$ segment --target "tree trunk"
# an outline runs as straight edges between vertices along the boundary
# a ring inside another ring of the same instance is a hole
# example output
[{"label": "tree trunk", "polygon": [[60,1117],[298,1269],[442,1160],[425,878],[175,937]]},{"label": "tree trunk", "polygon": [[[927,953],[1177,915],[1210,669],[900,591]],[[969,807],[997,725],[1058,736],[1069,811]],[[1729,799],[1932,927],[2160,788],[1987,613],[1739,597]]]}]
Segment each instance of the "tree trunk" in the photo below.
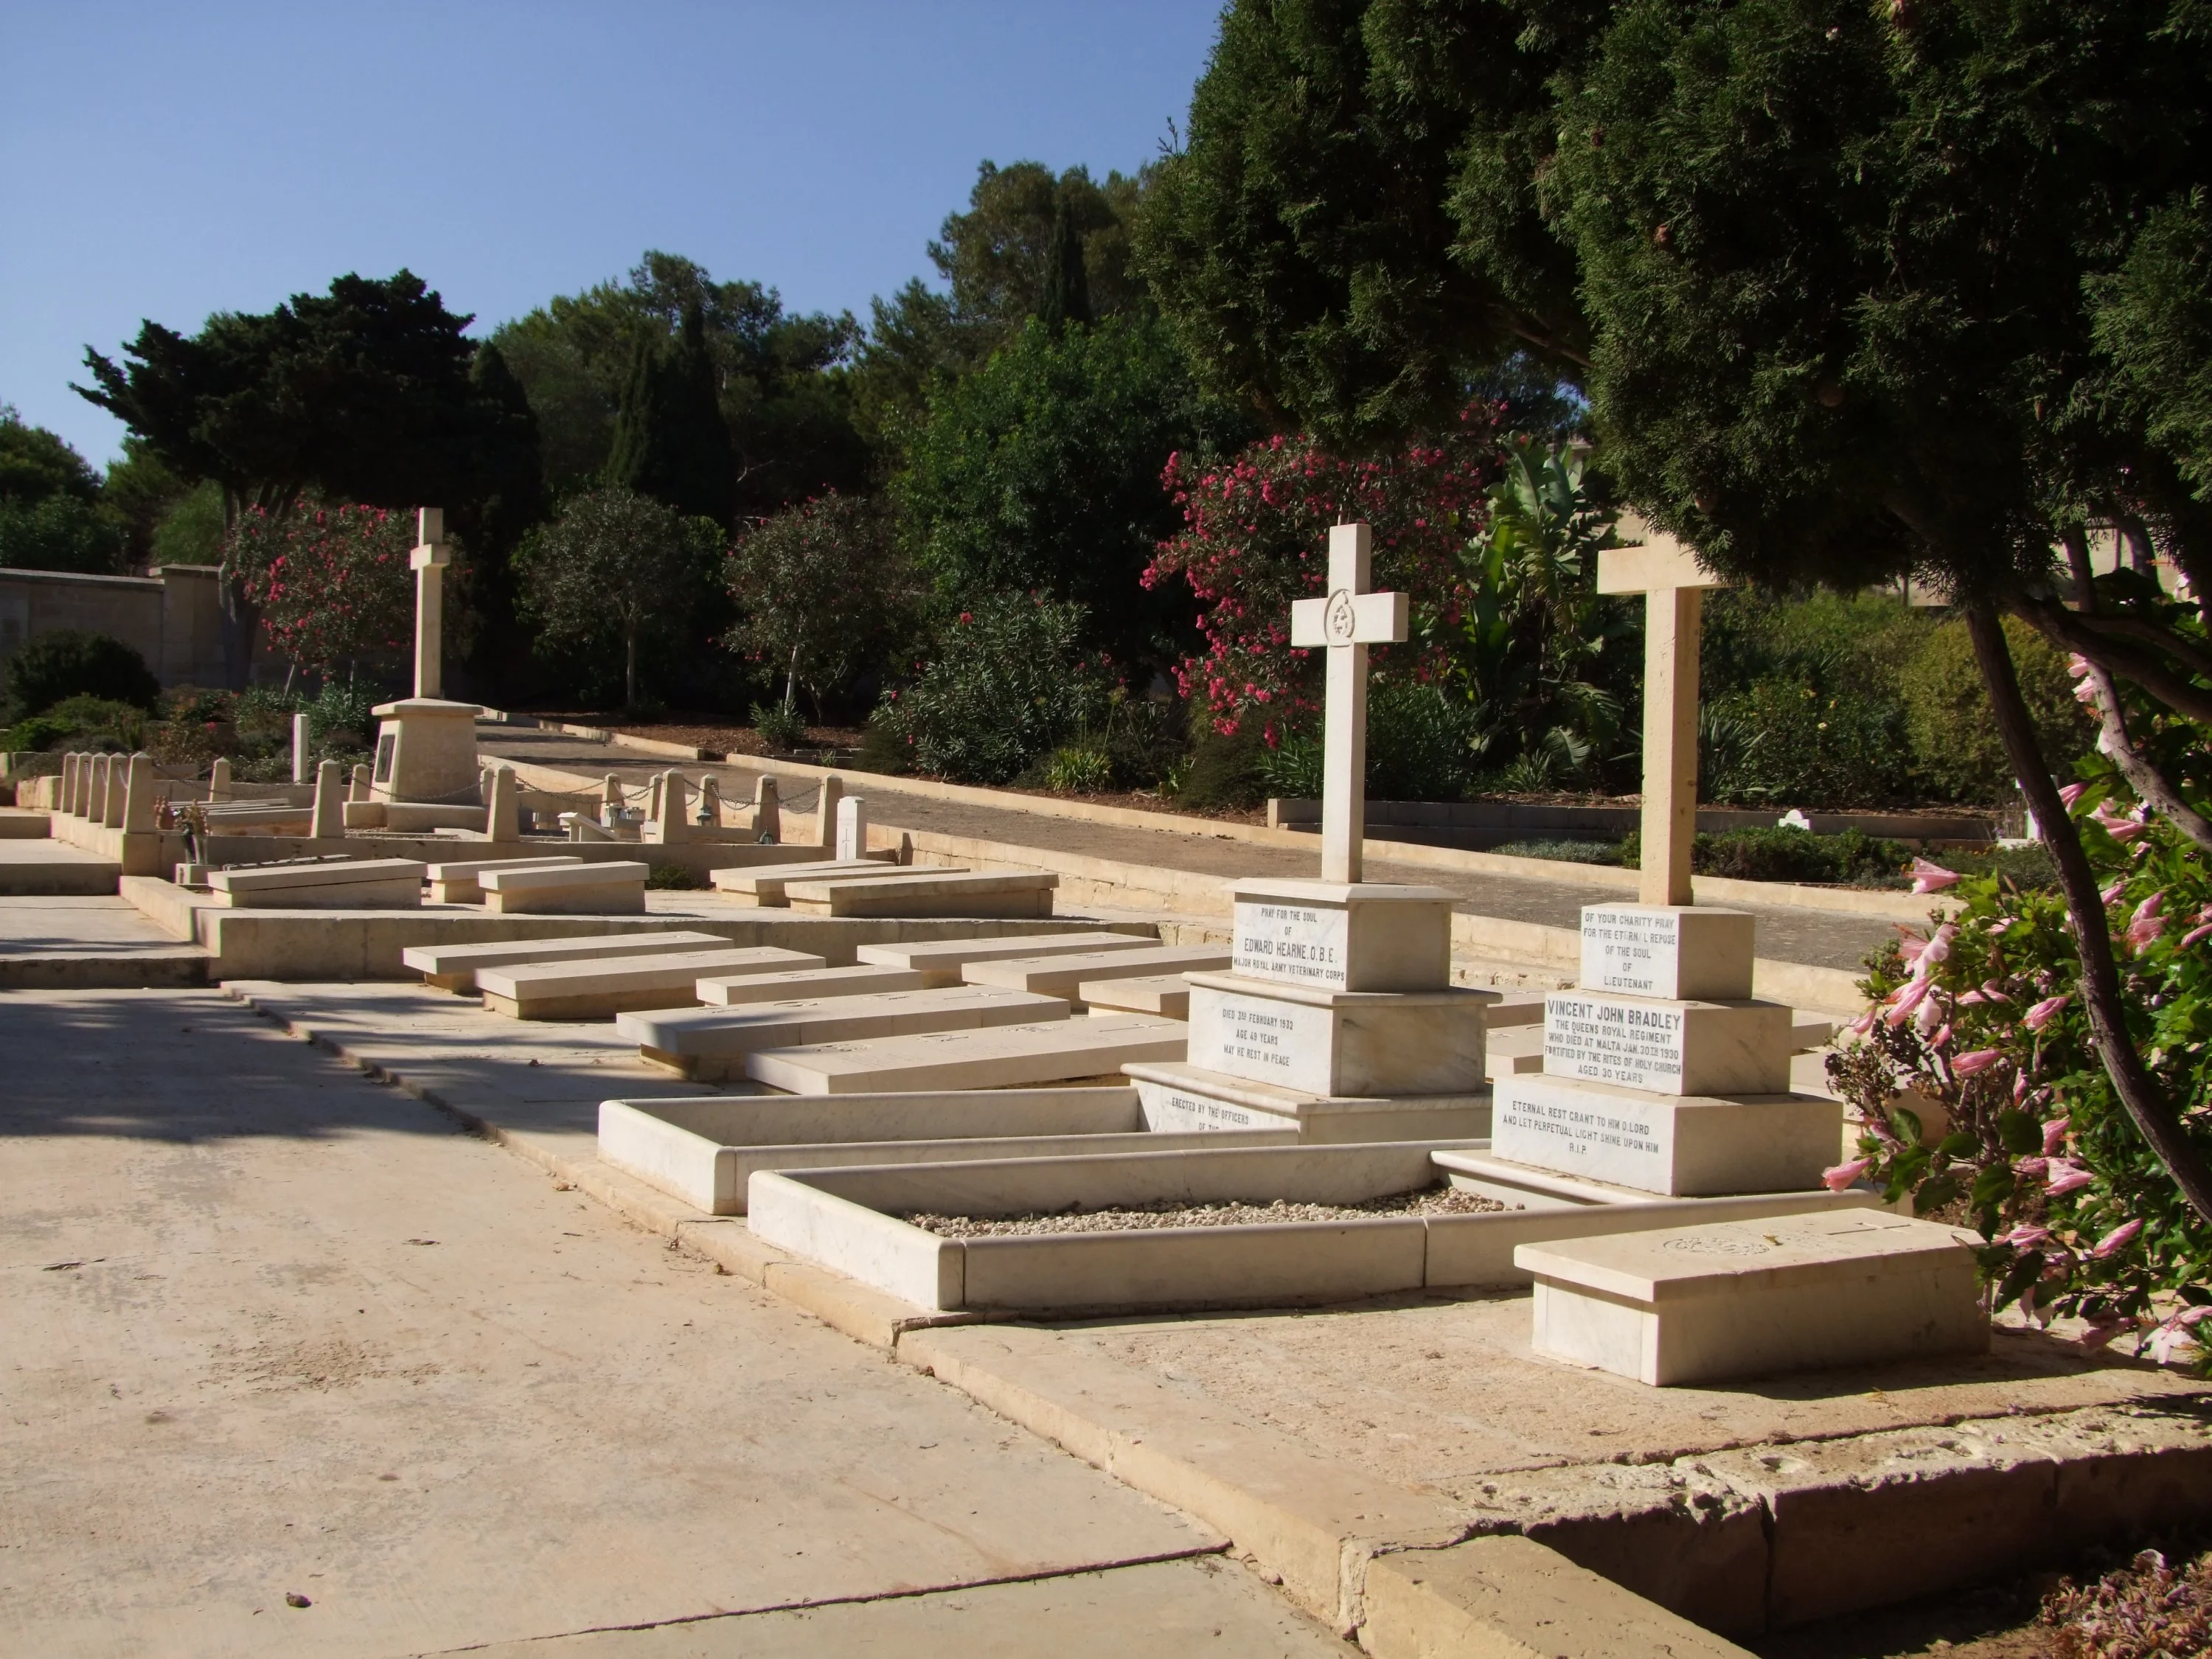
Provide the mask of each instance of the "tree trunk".
[{"label": "tree trunk", "polygon": [[1966,607],[1972,639],[2002,739],[2043,840],[2058,871],[2078,949],[2082,997],[2100,1059],[2129,1115],[2200,1217],[2212,1222],[2212,1170],[2181,1125],[2127,1033],[2120,986],[2103,901],[2077,832],[2038,749],[2033,721],[2022,696],[1997,611],[1988,600],[1977,599]]},{"label": "tree trunk", "polygon": [[625,630],[626,664],[625,668],[625,686],[626,708],[634,709],[637,703],[636,682],[636,669],[638,629],[633,626]]},{"label": "tree trunk", "polygon": [[796,670],[801,647],[795,643],[791,653],[787,672],[786,693],[783,702],[786,709],[791,708],[795,704]]}]

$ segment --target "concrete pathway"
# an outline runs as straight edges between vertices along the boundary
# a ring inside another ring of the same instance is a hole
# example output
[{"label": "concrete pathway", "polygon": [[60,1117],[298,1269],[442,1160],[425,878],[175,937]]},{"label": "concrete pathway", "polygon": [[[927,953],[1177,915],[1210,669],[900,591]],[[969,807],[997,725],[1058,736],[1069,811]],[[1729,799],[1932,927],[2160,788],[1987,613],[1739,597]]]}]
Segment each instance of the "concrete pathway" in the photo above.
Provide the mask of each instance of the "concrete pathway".
[{"label": "concrete pathway", "polygon": [[0,1131],[0,1650],[42,1655],[409,1655],[526,1643],[550,1659],[650,1659],[757,1652],[1079,1655],[1115,1650],[1304,1656],[1344,1650],[1230,1561],[1212,1533],[690,1255],[671,1250],[398,1091],[376,1085],[213,991],[13,994],[0,1001],[0,1044],[12,1061]]},{"label": "concrete pathway", "polygon": [[[867,797],[872,821],[880,824],[1219,876],[1311,875],[1317,872],[1318,836],[1310,849],[1259,845],[1210,832],[1204,819],[1184,819],[1188,828],[1162,830],[1049,816],[1021,809],[1019,794],[1006,792],[1004,807],[945,801],[887,789],[871,794],[866,774],[846,773],[848,791]],[[1620,890],[1577,879],[1575,865],[1561,863],[1557,880],[1455,871],[1391,860],[1370,841],[1366,868],[1370,879],[1434,885],[1455,893],[1459,910],[1554,927],[1577,928],[1583,904],[1622,899]],[[683,763],[556,732],[484,729],[478,738],[485,751],[596,778],[614,771],[634,790],[656,772],[678,765],[690,777],[708,773],[740,781],[774,767]],[[1856,971],[1865,954],[1895,934],[1888,921],[1834,911],[1753,905],[1763,957]],[[814,810],[817,785],[788,775],[783,810],[807,817]],[[742,783],[732,795],[750,797],[750,783]]]}]

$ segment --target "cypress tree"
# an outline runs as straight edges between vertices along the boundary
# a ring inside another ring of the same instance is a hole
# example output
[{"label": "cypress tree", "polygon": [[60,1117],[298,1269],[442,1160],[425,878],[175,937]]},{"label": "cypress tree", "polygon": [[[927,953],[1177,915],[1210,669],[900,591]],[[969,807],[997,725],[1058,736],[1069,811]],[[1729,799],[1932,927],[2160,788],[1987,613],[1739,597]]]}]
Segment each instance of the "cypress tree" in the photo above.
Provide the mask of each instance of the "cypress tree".
[{"label": "cypress tree", "polygon": [[1048,244],[1044,283],[1038,312],[1039,319],[1056,334],[1068,323],[1088,325],[1093,320],[1084,258],[1083,239],[1074,224],[1065,189],[1057,194]]},{"label": "cypress tree", "polygon": [[653,497],[683,514],[709,517],[727,529],[734,514],[734,459],[728,428],[720,410],[715,374],[699,306],[687,304],[675,339],[664,343],[640,340],[618,404],[613,442],[605,475],[608,483]]}]

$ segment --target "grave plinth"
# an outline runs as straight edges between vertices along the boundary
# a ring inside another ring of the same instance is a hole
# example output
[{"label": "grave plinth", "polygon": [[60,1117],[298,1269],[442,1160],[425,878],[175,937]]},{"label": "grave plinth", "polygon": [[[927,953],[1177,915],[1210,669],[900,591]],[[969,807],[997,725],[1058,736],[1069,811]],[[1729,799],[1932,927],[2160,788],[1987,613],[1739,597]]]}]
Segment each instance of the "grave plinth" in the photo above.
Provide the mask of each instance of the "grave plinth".
[{"label": "grave plinth", "polygon": [[380,720],[370,789],[373,802],[466,806],[481,793],[474,723],[482,710],[477,704],[415,696],[377,706],[372,712]]},{"label": "grave plinth", "polygon": [[1240,880],[1231,885],[1234,931],[1232,968],[1240,975],[1350,992],[1418,991],[1449,983],[1450,894],[1428,886],[1264,878]]}]

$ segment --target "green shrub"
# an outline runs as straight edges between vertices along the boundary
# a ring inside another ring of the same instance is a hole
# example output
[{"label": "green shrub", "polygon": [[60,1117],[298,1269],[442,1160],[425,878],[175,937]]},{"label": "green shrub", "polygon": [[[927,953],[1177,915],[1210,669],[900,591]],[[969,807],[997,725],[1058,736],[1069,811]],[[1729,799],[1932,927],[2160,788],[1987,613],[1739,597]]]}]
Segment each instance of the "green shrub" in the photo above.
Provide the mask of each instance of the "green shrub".
[{"label": "green shrub", "polygon": [[1107,792],[1113,786],[1113,761],[1103,748],[1089,744],[1070,744],[1056,748],[1044,761],[1041,772],[1043,787],[1054,791],[1078,793],[1097,793]]},{"label": "green shrub", "polygon": [[968,782],[1000,784],[1018,777],[1076,731],[1103,724],[1109,690],[1079,647],[1085,623],[1083,607],[1016,593],[979,599],[940,629],[932,658],[911,687],[889,695],[884,719],[902,740],[914,769]]},{"label": "green shrub", "polygon": [[356,680],[329,680],[304,708],[310,716],[311,738],[319,750],[327,752],[363,750],[369,749],[378,722],[372,711],[382,699],[367,682]]},{"label": "green shrub", "polygon": [[1718,701],[1704,724],[1712,769],[1700,793],[1713,803],[1838,808],[1875,806],[1911,799],[1913,793],[1912,766],[1901,710],[1848,689],[1824,691],[1814,682],[1778,676],[1759,681],[1747,691]]},{"label": "green shrub", "polygon": [[1310,732],[1292,731],[1283,733],[1275,747],[1262,747],[1257,757],[1257,769],[1269,796],[1285,799],[1318,799],[1324,789],[1324,744],[1322,737]]},{"label": "green shrub", "polygon": [[[1474,775],[1473,709],[1436,686],[1408,681],[1382,681],[1370,693],[1365,775],[1368,795],[1372,799],[1452,801],[1462,799]],[[1269,796],[1312,799],[1322,794],[1324,744],[1319,732],[1302,726],[1282,733],[1276,745],[1258,756],[1258,768]]]},{"label": "green shrub", "polygon": [[667,890],[688,890],[698,888],[700,884],[684,866],[663,863],[649,866],[647,885],[648,889]]},{"label": "green shrub", "polygon": [[156,707],[161,694],[158,683],[140,653],[125,642],[106,635],[64,629],[40,635],[15,652],[7,663],[8,701],[23,715],[42,714],[69,697],[82,695],[128,704],[149,712]]},{"label": "green shrub", "polygon": [[130,703],[82,695],[64,699],[40,715],[21,722],[8,734],[5,745],[12,749],[72,749],[108,752],[132,752],[144,745],[149,724],[146,711]]},{"label": "green shrub", "polygon": [[1624,849],[1622,842],[1546,838],[1510,842],[1489,849],[1501,855],[1550,860],[1617,866],[1622,862]]},{"label": "green shrub", "polygon": [[793,705],[780,702],[766,704],[757,702],[751,708],[752,727],[771,750],[793,750],[805,742],[807,729],[803,716]]},{"label": "green shrub", "polygon": [[1269,792],[1264,769],[1268,750],[1251,722],[1247,722],[1235,733],[1221,734],[1206,720],[1194,736],[1187,765],[1176,797],[1178,805],[1196,811],[1243,811],[1259,804]]},{"label": "green shrub", "polygon": [[[1945,799],[1976,804],[1996,804],[2013,798],[2016,786],[1989,702],[1965,622],[1960,619],[1938,628],[1905,667],[1901,679],[1907,732],[1923,777]],[[2039,748],[2055,775],[2068,775],[2072,760],[2091,750],[2097,728],[2087,713],[2075,701],[2064,656],[2030,626],[2008,616],[2004,628],[2025,698],[2036,725]]]},{"label": "green shrub", "polygon": [[910,770],[910,757],[902,732],[890,715],[891,704],[886,703],[877,709],[865,725],[860,746],[851,763],[856,769],[887,775],[897,775]]},{"label": "green shrub", "polygon": [[17,722],[0,740],[0,746],[15,752],[43,751],[59,744],[71,734],[68,725],[48,715],[39,715]]},{"label": "green shrub", "polygon": [[121,526],[102,511],[69,495],[57,493],[34,503],[0,498],[0,567],[97,574],[116,574],[122,569],[125,538]]},{"label": "green shrub", "polygon": [[[1872,837],[1855,830],[1835,835],[1815,835],[1802,830],[1770,826],[1695,836],[1691,861],[1697,874],[1745,880],[1861,885],[1904,885],[1902,872],[1915,855],[1903,843]],[[1640,831],[1632,831],[1620,842],[1620,864],[1640,868]]]}]

